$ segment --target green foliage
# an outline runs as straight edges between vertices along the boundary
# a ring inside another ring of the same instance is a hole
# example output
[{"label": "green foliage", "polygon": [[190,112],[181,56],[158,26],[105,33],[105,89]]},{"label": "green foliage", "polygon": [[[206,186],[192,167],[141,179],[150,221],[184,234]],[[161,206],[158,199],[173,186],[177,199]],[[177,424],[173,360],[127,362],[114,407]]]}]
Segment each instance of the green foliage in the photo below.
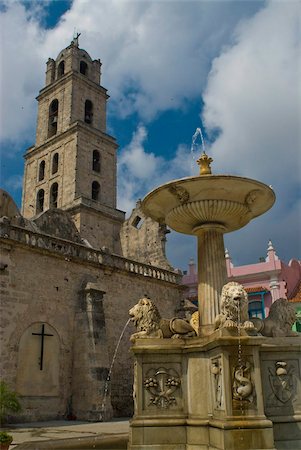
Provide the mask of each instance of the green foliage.
[{"label": "green foliage", "polygon": [[13,441],[13,437],[9,434],[5,432],[0,432],[0,443],[3,444],[9,444]]},{"label": "green foliage", "polygon": [[3,423],[7,418],[8,413],[12,412],[16,413],[20,411],[21,411],[21,406],[18,397],[17,393],[16,393],[9,388],[7,384],[3,381],[1,381],[0,384],[0,422]]}]

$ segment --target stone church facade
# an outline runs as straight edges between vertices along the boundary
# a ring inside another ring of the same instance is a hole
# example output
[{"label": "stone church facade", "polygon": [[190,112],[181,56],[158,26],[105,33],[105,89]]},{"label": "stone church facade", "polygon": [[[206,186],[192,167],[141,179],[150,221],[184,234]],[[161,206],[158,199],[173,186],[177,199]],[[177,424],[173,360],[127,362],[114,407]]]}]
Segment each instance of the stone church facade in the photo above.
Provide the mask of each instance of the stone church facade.
[{"label": "stone church facade", "polygon": [[6,191],[1,191],[0,207],[1,353],[1,378],[20,394],[23,412],[13,420],[43,420],[68,417],[95,421],[132,414],[132,360],[128,336],[133,332],[133,325],[126,326],[115,360],[116,347],[122,331],[128,319],[128,309],[142,296],[147,295],[154,300],[163,316],[172,317],[180,306],[183,289],[180,276],[169,264],[165,256],[165,228],[143,216],[138,203],[129,219],[125,220],[124,213],[116,208],[116,140],[106,133],[106,116],[107,92],[101,85],[100,60],[92,61],[87,52],[79,48],[77,38],[67,48],[61,51],[56,60],[48,59],[45,87],[39,92],[36,143],[25,153],[25,170],[21,214]]}]

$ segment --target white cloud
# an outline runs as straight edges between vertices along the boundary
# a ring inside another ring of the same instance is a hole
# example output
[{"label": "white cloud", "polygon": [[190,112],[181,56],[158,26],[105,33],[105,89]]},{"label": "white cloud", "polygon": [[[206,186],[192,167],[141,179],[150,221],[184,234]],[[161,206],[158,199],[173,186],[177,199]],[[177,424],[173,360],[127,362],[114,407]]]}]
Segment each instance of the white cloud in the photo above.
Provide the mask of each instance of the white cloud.
[{"label": "white cloud", "polygon": [[[36,95],[44,85],[44,68],[48,57],[56,58],[59,51],[70,43],[74,30],[80,23],[80,46],[88,51],[93,58],[101,58],[103,65],[102,83],[111,95],[110,108],[116,116],[123,117],[136,113],[142,125],[138,126],[129,145],[120,152],[119,175],[119,207],[128,211],[134,206],[136,200],[158,185],[168,180],[185,176],[190,174],[189,149],[179,143],[176,155],[170,160],[159,157],[147,148],[147,124],[162,111],[185,108],[187,102],[200,97],[203,89],[205,105],[204,120],[208,131],[220,129],[219,136],[208,151],[214,155],[213,171],[223,173],[234,173],[258,179],[274,186],[278,199],[272,211],[242,230],[226,238],[231,254],[240,253],[243,247],[247,259],[258,252],[260,257],[269,237],[274,241],[276,249],[288,247],[294,256],[294,245],[299,239],[300,218],[296,193],[300,182],[300,38],[298,34],[299,2],[268,2],[262,10],[263,2],[230,1],[226,2],[164,1],[75,0],[70,8],[53,30],[45,30],[41,24],[42,10],[26,10],[19,1],[8,1],[0,14],[0,25],[2,41],[0,94],[1,98],[1,140],[10,140],[15,144],[31,136],[33,142],[36,119]],[[184,267],[190,256],[188,249],[178,264]],[[186,247],[181,238],[183,252]]]},{"label": "white cloud", "polygon": [[102,84],[108,89],[111,96],[111,107],[118,116],[125,117],[135,112],[145,121],[154,118],[158,112],[168,109],[184,108],[186,102],[200,95],[202,86],[205,82],[211,58],[229,38],[233,25],[243,16],[249,14],[260,6],[242,2],[212,2],[164,2],[155,0],[148,2],[113,0],[74,0],[70,8],[52,30],[43,29],[43,2],[32,2],[30,7],[25,8],[20,1],[6,1],[0,15],[0,24],[2,41],[1,52],[1,139],[17,140],[34,134],[36,107],[35,97],[44,84],[44,67],[48,57],[55,58],[62,48],[70,44],[75,26],[81,32],[80,46],[88,50],[93,58],[101,58],[103,65],[103,77]]},{"label": "white cloud", "polygon": [[275,241],[275,245],[281,254],[300,255],[300,239],[301,219],[300,206],[301,156],[301,126],[300,21],[300,2],[276,2],[272,1],[252,18],[241,24],[236,31],[234,45],[226,49],[213,62],[204,96],[205,107],[203,117],[208,131],[219,129],[219,136],[210,148],[215,160],[213,166],[216,173],[233,173],[257,179],[273,186],[277,198],[276,203],[271,211],[242,230],[226,237],[231,253],[238,254],[243,250],[245,258],[252,262],[255,252],[260,256],[264,252],[269,238]]},{"label": "white cloud", "polygon": [[176,154],[171,160],[164,159],[163,157],[155,155],[147,150],[147,131],[145,126],[140,124],[137,129],[133,134],[132,139],[128,146],[121,150],[118,162],[118,207],[129,213],[135,205],[136,201],[140,198],[144,197],[150,190],[167,181],[177,178],[181,178],[190,174],[191,167],[190,160],[190,152],[188,148],[182,145],[178,147]]},{"label": "white cloud", "polygon": [[235,170],[245,175],[256,176],[274,184],[285,174],[290,176],[290,182],[296,182],[300,175],[300,129],[301,81],[300,72],[300,39],[299,32],[300,18],[298,2],[292,2],[288,5],[281,2],[270,2],[266,8],[239,27],[236,36],[236,43],[214,60],[204,95],[205,110],[203,115],[207,129],[219,128],[220,134],[212,147],[218,168],[225,170]]}]

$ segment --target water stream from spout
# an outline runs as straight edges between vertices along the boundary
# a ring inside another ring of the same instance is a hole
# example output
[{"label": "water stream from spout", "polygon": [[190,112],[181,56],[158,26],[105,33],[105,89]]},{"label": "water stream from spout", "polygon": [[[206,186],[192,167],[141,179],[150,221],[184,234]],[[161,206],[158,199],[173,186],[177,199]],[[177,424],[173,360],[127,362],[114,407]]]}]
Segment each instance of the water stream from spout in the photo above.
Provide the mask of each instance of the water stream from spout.
[{"label": "water stream from spout", "polygon": [[191,172],[192,174],[196,166],[195,161],[200,155],[198,154],[200,153],[199,149],[200,145],[196,143],[198,138],[200,135],[201,141],[201,147],[203,152],[205,152],[205,143],[201,127],[197,127],[192,137],[191,152]]},{"label": "water stream from spout", "polygon": [[[241,334],[241,305],[239,301],[238,310],[238,357],[238,366],[241,371],[243,366],[242,359],[242,353]],[[243,417],[244,413],[243,400],[242,396],[239,400],[240,405],[240,409],[241,417]],[[241,433],[241,435],[240,440],[243,441],[243,437]],[[241,427],[239,427],[237,428],[241,430]]]},{"label": "water stream from spout", "polygon": [[105,410],[107,397],[109,386],[110,381],[113,368],[117,355],[118,350],[126,329],[131,320],[131,318],[130,317],[124,326],[124,327],[120,335],[114,351],[113,357],[111,363],[108,374],[106,380],[104,390],[102,405],[101,406],[100,421],[104,421],[105,417]]}]

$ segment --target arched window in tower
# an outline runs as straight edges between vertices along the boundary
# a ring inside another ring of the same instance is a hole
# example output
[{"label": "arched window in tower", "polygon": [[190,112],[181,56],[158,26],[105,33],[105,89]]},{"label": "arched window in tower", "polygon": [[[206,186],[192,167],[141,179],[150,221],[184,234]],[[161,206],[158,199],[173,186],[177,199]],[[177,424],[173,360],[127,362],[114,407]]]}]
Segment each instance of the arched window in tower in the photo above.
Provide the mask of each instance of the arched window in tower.
[{"label": "arched window in tower", "polygon": [[100,152],[98,150],[94,150],[93,153],[92,170],[96,172],[100,173],[101,164],[100,159]]},{"label": "arched window in tower", "polygon": [[42,189],[40,189],[37,194],[36,208],[36,212],[37,214],[42,212],[44,209],[44,190]]},{"label": "arched window in tower", "polygon": [[40,163],[39,168],[38,181],[42,181],[44,179],[45,175],[45,160],[42,160]]},{"label": "arched window in tower", "polygon": [[57,132],[58,112],[58,107],[59,103],[57,99],[54,99],[51,103],[49,109],[49,120],[48,133],[48,137],[50,137],[54,136]]},{"label": "arched window in tower", "polygon": [[86,100],[85,105],[85,112],[84,121],[89,124],[92,124],[93,114],[93,105],[91,101],[90,100]]},{"label": "arched window in tower", "polygon": [[59,78],[63,76],[65,72],[65,62],[63,61],[61,61],[58,66],[58,70],[57,77]]},{"label": "arched window in tower", "polygon": [[93,181],[92,186],[92,200],[99,201],[100,197],[100,185],[97,181]]},{"label": "arched window in tower", "polygon": [[52,184],[50,191],[50,207],[53,208],[57,208],[58,198],[58,182],[57,184],[56,182]]},{"label": "arched window in tower", "polygon": [[88,66],[86,62],[82,61],[80,61],[80,73],[87,76],[88,74]]},{"label": "arched window in tower", "polygon": [[58,171],[59,155],[58,153],[55,153],[52,160],[52,174],[54,174]]}]

